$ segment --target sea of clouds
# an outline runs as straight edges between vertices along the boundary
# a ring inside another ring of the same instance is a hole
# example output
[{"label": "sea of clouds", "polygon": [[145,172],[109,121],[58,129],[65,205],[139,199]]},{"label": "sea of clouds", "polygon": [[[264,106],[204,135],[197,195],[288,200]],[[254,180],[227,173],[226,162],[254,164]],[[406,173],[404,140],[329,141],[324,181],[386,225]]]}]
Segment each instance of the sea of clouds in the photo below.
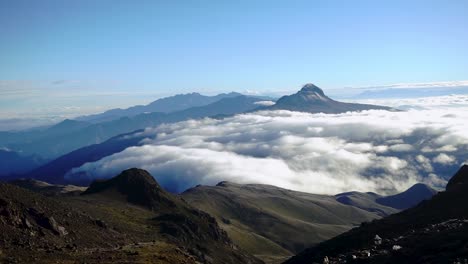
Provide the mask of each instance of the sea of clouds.
[{"label": "sea of clouds", "polygon": [[66,177],[110,178],[126,168],[137,167],[149,170],[164,188],[177,193],[199,184],[213,185],[221,181],[231,181],[239,183],[262,183],[305,192],[324,194],[334,194],[347,191],[371,191],[383,194],[389,194],[403,191],[419,181],[437,188],[443,188],[447,181],[468,158],[468,96],[446,96],[439,98],[399,101],[393,103],[415,106],[412,110],[397,112],[375,110],[337,114],[314,114],[286,111],[266,111],[237,115],[230,118],[193,120],[154,127],[133,135],[142,138],[141,145],[128,148],[123,151],[74,169],[68,173]]}]

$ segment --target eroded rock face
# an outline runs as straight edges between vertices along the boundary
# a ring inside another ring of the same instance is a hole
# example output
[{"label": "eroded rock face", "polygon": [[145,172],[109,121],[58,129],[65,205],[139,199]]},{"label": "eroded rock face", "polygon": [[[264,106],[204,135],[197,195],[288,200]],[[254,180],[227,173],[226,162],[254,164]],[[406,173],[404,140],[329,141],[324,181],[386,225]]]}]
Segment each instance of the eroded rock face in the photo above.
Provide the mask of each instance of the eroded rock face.
[{"label": "eroded rock face", "polygon": [[10,201],[10,203],[0,199],[0,221],[4,224],[11,225],[23,229],[34,229],[39,230],[41,227],[49,230],[56,235],[63,236],[68,234],[67,230],[62,226],[58,224],[56,220],[52,216],[48,216],[44,213],[39,212],[36,208],[29,208],[25,210],[20,208],[15,207]]},{"label": "eroded rock face", "polygon": [[[215,219],[208,214],[197,210],[192,210],[187,214],[182,214],[178,213],[161,215],[153,219],[154,222],[159,224],[163,233],[167,234],[175,238],[187,241],[203,241],[207,239],[213,239],[221,243],[228,244],[231,242],[225,231],[219,228]],[[196,222],[196,219],[202,219],[202,222]]]}]

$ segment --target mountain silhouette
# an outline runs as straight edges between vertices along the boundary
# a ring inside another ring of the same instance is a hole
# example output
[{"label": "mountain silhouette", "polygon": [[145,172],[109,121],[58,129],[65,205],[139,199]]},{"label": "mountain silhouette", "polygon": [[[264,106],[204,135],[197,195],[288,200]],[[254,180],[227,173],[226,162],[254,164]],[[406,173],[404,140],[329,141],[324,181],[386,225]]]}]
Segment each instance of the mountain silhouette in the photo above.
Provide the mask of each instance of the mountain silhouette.
[{"label": "mountain silhouette", "polygon": [[333,114],[351,111],[360,111],[373,109],[390,110],[393,108],[382,106],[363,104],[347,103],[336,101],[326,96],[322,89],[313,84],[310,83],[303,86],[301,90],[294,94],[281,97],[274,105],[264,108],[271,110],[285,110],[314,113],[324,113]]},{"label": "mountain silhouette", "polygon": [[112,109],[99,114],[84,116],[75,119],[78,120],[96,123],[98,122],[109,121],[121,118],[122,117],[130,117],[145,113],[157,112],[164,113],[169,113],[184,110],[190,108],[204,106],[213,103],[225,98],[230,98],[243,95],[235,92],[230,93],[224,93],[213,96],[207,96],[195,93],[180,94],[156,100],[146,105],[141,105],[130,107],[126,109]]}]

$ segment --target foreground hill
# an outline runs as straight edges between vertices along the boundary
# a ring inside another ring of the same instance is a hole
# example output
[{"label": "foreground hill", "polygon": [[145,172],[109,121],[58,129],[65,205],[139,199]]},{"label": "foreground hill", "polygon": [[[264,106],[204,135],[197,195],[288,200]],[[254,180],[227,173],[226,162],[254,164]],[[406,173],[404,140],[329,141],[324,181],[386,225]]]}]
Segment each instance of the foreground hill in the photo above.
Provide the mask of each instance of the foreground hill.
[{"label": "foreground hill", "polygon": [[464,165],[451,179],[447,185],[446,191],[437,194],[430,200],[425,201],[410,209],[373,222],[364,224],[359,227],[309,249],[290,259],[285,263],[312,263],[316,262],[341,263],[465,263],[468,259],[468,210],[468,165]]},{"label": "foreground hill", "polygon": [[[188,203],[214,216],[220,225],[240,247],[266,261],[273,262],[283,259],[311,246],[340,234],[364,222],[379,218],[384,215],[398,212],[398,209],[381,205],[381,211],[372,210],[378,205],[375,199],[384,197],[376,195],[373,203],[367,203],[365,207],[360,208],[342,203],[336,196],[316,195],[288,190],[268,185],[254,184],[241,185],[229,182],[222,182],[215,186],[198,186],[180,194]],[[425,197],[420,197],[420,202]]]},{"label": "foreground hill", "polygon": [[303,86],[301,90],[295,94],[281,97],[274,105],[265,108],[269,110],[285,110],[315,113],[327,113],[331,114],[342,113],[350,111],[360,111],[373,109],[392,110],[391,108],[383,106],[364,104],[347,103],[336,101],[326,96],[323,90],[313,84],[310,83]]},{"label": "foreground hill", "polygon": [[179,198],[164,191],[146,171],[130,168],[114,178],[106,181],[93,183],[83,195],[75,196],[47,197],[13,185],[0,183],[0,231],[2,235],[0,242],[0,263],[182,263],[261,263],[261,261],[237,248],[211,216],[192,207]]}]

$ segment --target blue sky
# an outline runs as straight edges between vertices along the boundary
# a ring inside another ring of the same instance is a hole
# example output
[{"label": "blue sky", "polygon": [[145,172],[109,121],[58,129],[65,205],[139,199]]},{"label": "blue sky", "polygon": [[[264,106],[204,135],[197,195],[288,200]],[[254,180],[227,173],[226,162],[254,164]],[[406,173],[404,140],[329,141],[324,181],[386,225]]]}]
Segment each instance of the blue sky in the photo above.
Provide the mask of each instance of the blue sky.
[{"label": "blue sky", "polygon": [[[60,107],[58,97],[65,106],[92,109],[147,102],[159,96],[182,92],[197,91],[209,93],[224,91],[268,91],[297,89],[302,83],[313,82],[326,89],[400,83],[468,80],[468,2],[463,0],[441,1],[245,1],[111,1],[104,0],[47,1],[0,0],[0,91],[4,100],[0,100],[0,110],[9,113],[16,111],[31,112],[41,104]],[[103,103],[101,97],[109,99],[109,103]]]}]

